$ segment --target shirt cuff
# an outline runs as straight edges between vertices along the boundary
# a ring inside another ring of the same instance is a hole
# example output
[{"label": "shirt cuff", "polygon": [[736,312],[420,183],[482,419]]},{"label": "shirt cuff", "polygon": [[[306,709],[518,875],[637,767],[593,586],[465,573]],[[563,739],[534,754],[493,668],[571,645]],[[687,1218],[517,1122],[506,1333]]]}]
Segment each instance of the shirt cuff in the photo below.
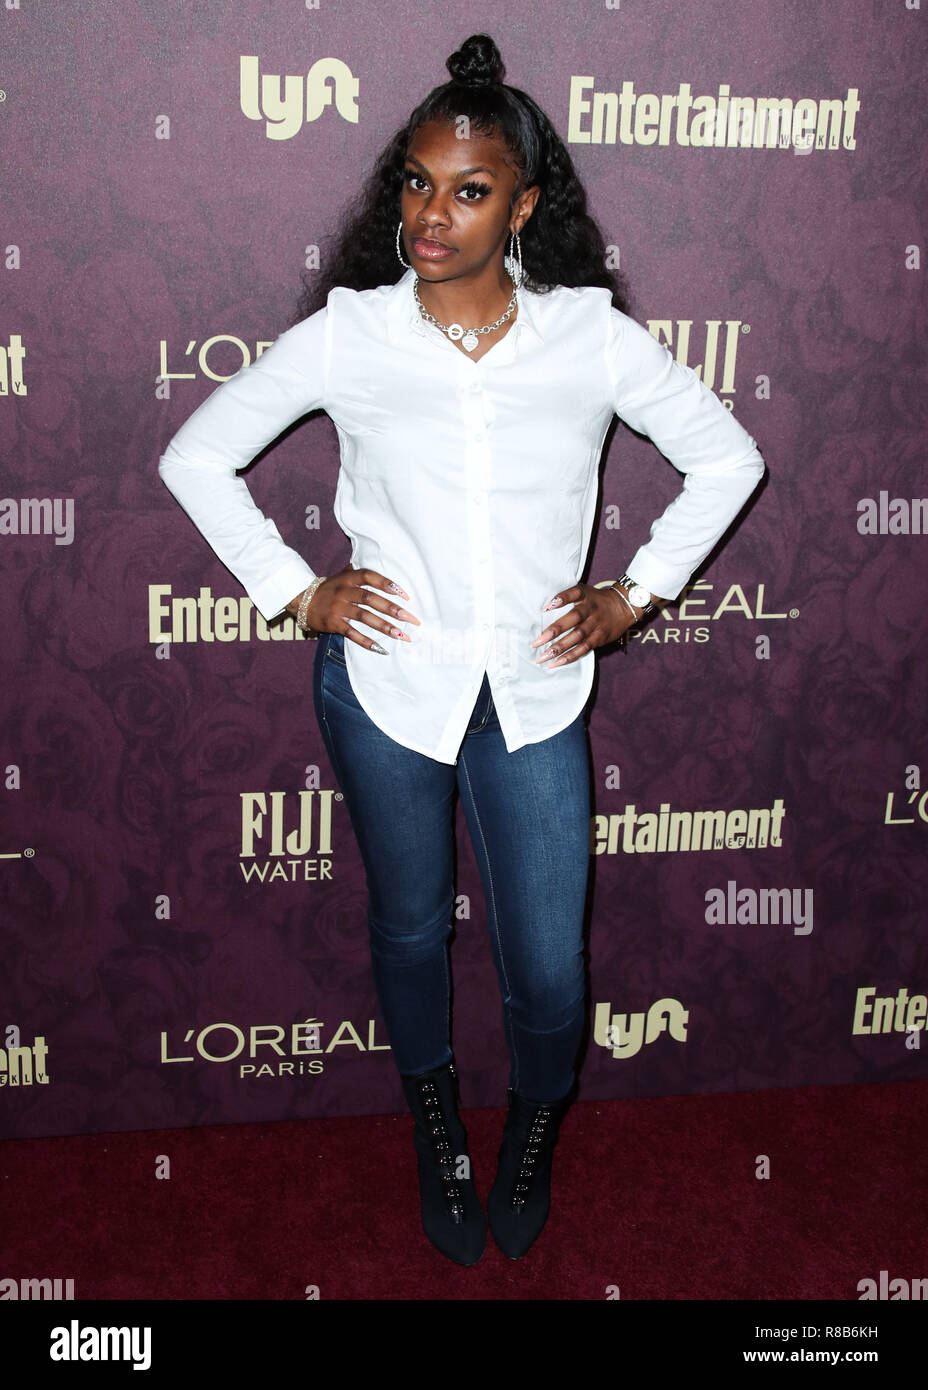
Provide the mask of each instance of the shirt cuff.
[{"label": "shirt cuff", "polygon": [[670,600],[674,599],[681,590],[686,581],[679,582],[679,571],[654,558],[645,547],[641,547],[626,568],[626,572],[634,581],[647,589],[652,596]]},{"label": "shirt cuff", "polygon": [[248,588],[249,597],[266,621],[270,621],[286,610],[286,605],[305,589],[317,576],[307,564],[297,556],[277,569],[268,579]]}]

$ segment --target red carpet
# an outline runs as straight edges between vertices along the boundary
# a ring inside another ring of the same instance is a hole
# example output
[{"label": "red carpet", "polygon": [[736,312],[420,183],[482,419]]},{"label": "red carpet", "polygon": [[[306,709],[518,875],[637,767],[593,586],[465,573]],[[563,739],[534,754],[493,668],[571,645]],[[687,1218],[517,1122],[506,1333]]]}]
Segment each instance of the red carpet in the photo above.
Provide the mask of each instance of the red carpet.
[{"label": "red carpet", "polygon": [[[8,1142],[0,1146],[0,1278],[72,1278],[77,1300],[304,1300],[314,1284],[321,1300],[605,1300],[612,1285],[622,1300],[857,1300],[860,1279],[928,1278],[925,1201],[928,1082],[760,1091],[721,1095],[578,1103],[567,1113],[554,1159],[551,1216],[541,1238],[522,1261],[508,1261],[491,1240],[479,1265],[459,1269],[434,1250],[421,1231],[411,1115],[206,1128]],[[479,1192],[484,1203],[493,1178],[504,1110],[463,1111]],[[159,1154],[170,1158],[170,1179],[155,1178]],[[770,1179],[755,1177],[759,1154],[769,1156]]]}]

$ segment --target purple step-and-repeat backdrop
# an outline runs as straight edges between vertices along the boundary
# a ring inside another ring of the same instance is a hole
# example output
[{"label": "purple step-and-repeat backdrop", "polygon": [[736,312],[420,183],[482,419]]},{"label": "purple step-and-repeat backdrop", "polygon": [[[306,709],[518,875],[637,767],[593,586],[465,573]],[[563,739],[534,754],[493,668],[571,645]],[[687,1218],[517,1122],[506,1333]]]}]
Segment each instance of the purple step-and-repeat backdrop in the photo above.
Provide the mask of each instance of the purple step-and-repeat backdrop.
[{"label": "purple step-and-repeat backdrop", "polygon": [[[922,121],[926,11],[911,0],[688,0],[421,5],[291,0],[98,0],[80,6],[1,0],[0,603],[2,610],[0,1133],[15,1137],[396,1111],[403,1101],[370,976],[363,866],[312,712],[312,645],[287,620],[267,626],[161,483],[156,460],[192,409],[289,326],[304,269],[318,271],[335,224],[390,135],[445,73],[444,58],[473,31],[495,36],[511,83],[531,92],[550,115],[583,177],[613,263],[630,277],[634,316],[704,379],[760,444],[770,476],[726,542],[676,602],[628,645],[601,655],[588,718],[595,776],[589,942],[590,1014],[581,1096],[604,1098],[926,1077],[928,794],[924,581],[926,573],[925,152]],[[477,867],[458,807],[454,1038],[465,1105],[503,1104],[509,1065]],[[318,415],[303,421],[244,474],[257,503],[320,574],[346,564],[350,546],[331,515],[340,459],[332,422]],[[588,581],[616,578],[682,481],[651,443],[618,424],[607,445]]]}]

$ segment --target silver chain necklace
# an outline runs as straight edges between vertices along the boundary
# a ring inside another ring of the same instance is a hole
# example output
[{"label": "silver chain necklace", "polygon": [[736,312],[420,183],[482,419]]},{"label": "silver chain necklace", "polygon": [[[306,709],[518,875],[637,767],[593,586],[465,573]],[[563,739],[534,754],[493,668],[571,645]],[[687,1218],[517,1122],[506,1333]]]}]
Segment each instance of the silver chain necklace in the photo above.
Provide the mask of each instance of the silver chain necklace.
[{"label": "silver chain necklace", "polygon": [[446,334],[453,341],[460,341],[466,351],[471,352],[477,347],[480,335],[484,335],[493,331],[509,319],[517,306],[516,287],[513,281],[513,293],[506,311],[491,325],[466,330],[459,324],[444,325],[425,309],[418,294],[418,277],[414,285],[414,296],[421,315],[424,320],[433,324]]}]

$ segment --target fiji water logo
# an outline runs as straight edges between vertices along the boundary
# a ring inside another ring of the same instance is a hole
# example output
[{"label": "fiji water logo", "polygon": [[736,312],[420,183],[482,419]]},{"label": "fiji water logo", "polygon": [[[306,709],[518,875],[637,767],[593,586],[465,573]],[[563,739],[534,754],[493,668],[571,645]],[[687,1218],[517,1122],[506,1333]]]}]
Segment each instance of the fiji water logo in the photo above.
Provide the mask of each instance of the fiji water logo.
[{"label": "fiji water logo", "polygon": [[[691,367],[707,387],[723,397],[734,395],[738,343],[740,335],[750,333],[752,325],[740,320],[707,320],[700,324],[691,344],[691,334],[695,320],[649,319],[647,323],[648,330],[657,341],[668,349],[680,365]],[[734,407],[732,399],[723,399],[722,403],[731,411]],[[724,344],[720,349],[720,332],[725,325]],[[690,356],[694,353],[702,359],[698,362],[690,362]],[[720,371],[720,383],[716,386],[716,373]]]},{"label": "fiji water logo", "polygon": [[[333,826],[333,803],[343,799],[341,792],[314,787],[294,793],[280,791],[240,792],[242,826],[240,856],[240,868],[245,882],[257,879],[263,884],[282,880],[290,883],[332,880]],[[307,780],[318,781],[318,768],[311,764],[307,769]]]},{"label": "fiji water logo", "polygon": [[317,121],[327,106],[334,105],[340,117],[352,123],[358,123],[359,115],[358,101],[359,81],[344,62],[334,57],[321,58],[314,63],[305,77],[298,75],[281,76],[260,72],[258,56],[250,55],[240,57],[240,108],[249,120],[265,121],[267,138],[280,141],[290,139],[302,129],[303,124]]}]

